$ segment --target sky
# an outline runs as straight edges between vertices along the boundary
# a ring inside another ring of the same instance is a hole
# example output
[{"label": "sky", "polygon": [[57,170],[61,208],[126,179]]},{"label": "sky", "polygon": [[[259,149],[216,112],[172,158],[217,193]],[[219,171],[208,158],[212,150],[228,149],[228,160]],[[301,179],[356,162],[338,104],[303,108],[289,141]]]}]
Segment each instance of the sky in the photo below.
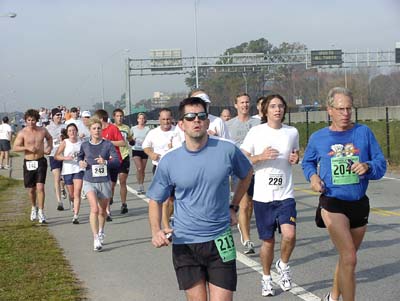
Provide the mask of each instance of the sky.
[{"label": "sky", "polygon": [[[29,108],[52,107],[62,104],[68,107],[79,106],[83,109],[91,109],[94,104],[105,100],[113,103],[126,91],[125,57],[147,59],[151,49],[181,49],[184,57],[195,56],[195,0],[51,0],[0,0],[0,16],[15,11],[17,18],[0,17],[0,111],[24,111]],[[338,0],[334,1],[316,0],[197,0],[197,43],[199,56],[219,56],[227,49],[249,41],[264,38],[277,47],[282,42],[299,42],[311,49],[341,49],[345,51],[366,50],[385,50],[394,49],[396,42],[400,42],[400,0]],[[188,92],[183,76],[157,76],[131,77],[132,105],[141,99],[151,98],[157,90],[165,93]]]}]

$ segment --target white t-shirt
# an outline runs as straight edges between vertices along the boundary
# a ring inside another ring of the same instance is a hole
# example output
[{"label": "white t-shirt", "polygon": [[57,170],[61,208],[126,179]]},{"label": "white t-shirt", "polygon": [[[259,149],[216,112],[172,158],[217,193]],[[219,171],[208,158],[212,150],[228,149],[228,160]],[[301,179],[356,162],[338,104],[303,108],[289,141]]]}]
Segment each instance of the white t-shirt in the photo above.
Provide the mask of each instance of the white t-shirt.
[{"label": "white t-shirt", "polygon": [[209,114],[208,117],[210,121],[210,124],[208,129],[213,131],[216,132],[216,135],[223,138],[228,139],[230,139],[229,131],[224,121],[219,117]]},{"label": "white t-shirt", "polygon": [[258,155],[262,153],[266,147],[271,147],[279,151],[279,156],[274,160],[268,160],[254,164],[255,178],[254,193],[253,200],[261,202],[269,202],[283,200],[290,198],[294,198],[294,194],[292,174],[292,167],[289,161],[289,156],[292,151],[299,149],[299,135],[297,129],[283,124],[280,129],[273,129],[266,123],[251,128],[245,138],[240,148],[252,155]]},{"label": "white t-shirt", "polygon": [[[81,137],[81,133],[82,134],[86,135],[81,138],[88,138],[87,137],[88,133],[90,136],[90,132],[89,132],[87,127],[84,124],[82,120],[78,119],[75,119],[71,118],[65,122],[66,127],[68,124],[73,123],[78,127],[78,136]],[[84,139],[86,140],[88,139]]]},{"label": "white t-shirt", "polygon": [[11,127],[8,123],[4,123],[0,124],[0,140],[6,140],[10,141],[11,139],[12,133],[13,131]]},{"label": "white t-shirt", "polygon": [[[160,127],[158,127],[149,131],[145,139],[142,144],[143,149],[151,147],[155,153],[159,154],[162,156],[170,149],[169,145],[174,137],[175,133],[175,126],[172,126],[170,130],[168,131],[162,131]],[[152,161],[153,164],[156,165],[158,164],[158,161]]]},{"label": "white t-shirt", "polygon": [[63,152],[63,156],[71,156],[75,159],[73,160],[64,160],[62,166],[62,170],[61,174],[64,175],[79,173],[80,170],[78,162],[78,154],[80,150],[82,142],[79,138],[77,142],[73,143],[68,139],[64,140],[66,144]]}]

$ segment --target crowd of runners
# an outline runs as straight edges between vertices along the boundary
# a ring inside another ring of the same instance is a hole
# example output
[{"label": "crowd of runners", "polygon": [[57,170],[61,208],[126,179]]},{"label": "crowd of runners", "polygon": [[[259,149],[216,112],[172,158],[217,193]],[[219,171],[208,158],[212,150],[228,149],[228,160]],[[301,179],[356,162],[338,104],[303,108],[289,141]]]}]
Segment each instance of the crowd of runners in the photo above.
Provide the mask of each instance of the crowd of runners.
[{"label": "crowd of runners", "polygon": [[[111,210],[115,188],[118,180],[122,214],[127,214],[127,183],[131,162],[134,162],[138,194],[146,194],[149,199],[149,216],[153,246],[158,247],[172,245],[173,262],[180,290],[185,290],[187,300],[232,300],[237,283],[236,262],[236,250],[231,231],[232,226],[238,227],[243,254],[255,254],[254,240],[250,235],[250,222],[254,211],[258,237],[262,243],[259,251],[263,272],[261,287],[261,296],[274,296],[276,292],[270,272],[274,258],[275,232],[281,233],[280,254],[274,265],[279,275],[277,282],[284,292],[292,288],[292,275],[289,262],[296,243],[296,210],[292,166],[300,162],[299,134],[296,128],[284,123],[287,106],[285,99],[278,93],[260,97],[256,101],[258,115],[250,116],[251,99],[247,93],[238,93],[233,102],[237,114],[224,109],[219,117],[209,114],[210,98],[204,90],[196,89],[180,103],[178,116],[174,116],[167,107],[159,111],[159,127],[152,129],[146,126],[146,113],[138,113],[136,125],[130,127],[124,123],[124,111],[116,108],[110,117],[106,110],[82,111],[76,107],[69,108],[57,107],[50,110],[26,110],[24,117],[25,127],[16,134],[13,151],[24,152],[24,183],[32,205],[31,220],[46,223],[44,210],[46,173],[49,164],[54,180],[57,210],[64,210],[64,199],[68,198],[72,214],[72,224],[79,224],[79,212],[82,198],[86,198],[90,206],[90,225],[93,235],[93,250],[100,251],[104,248],[105,224],[112,221]],[[302,166],[306,178],[314,191],[321,194],[315,220],[318,227],[326,227],[339,255],[339,259],[333,276],[333,286],[323,300],[355,300],[355,270],[358,250],[365,234],[369,215],[369,202],[366,192],[369,180],[381,179],[386,172],[386,161],[372,132],[367,126],[352,123],[353,96],[350,90],[343,88],[332,88],[327,98],[327,111],[331,120],[331,125],[312,134],[303,155]],[[144,187],[145,171],[148,157],[153,165],[153,178],[147,192]]]}]

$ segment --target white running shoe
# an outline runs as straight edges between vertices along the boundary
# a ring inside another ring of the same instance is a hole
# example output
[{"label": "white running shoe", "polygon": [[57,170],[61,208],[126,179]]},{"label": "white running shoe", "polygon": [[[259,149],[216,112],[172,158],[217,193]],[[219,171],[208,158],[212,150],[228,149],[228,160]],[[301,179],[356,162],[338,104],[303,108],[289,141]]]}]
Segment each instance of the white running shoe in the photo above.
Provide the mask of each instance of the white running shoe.
[{"label": "white running shoe", "polygon": [[249,240],[244,243],[244,254],[254,254],[255,252],[254,247],[254,243]]},{"label": "white running shoe", "polygon": [[38,219],[38,208],[36,207],[32,207],[30,219],[32,221],[34,221]]},{"label": "white running shoe", "polygon": [[105,233],[103,232],[99,232],[98,234],[98,238],[101,244],[103,245],[104,243],[105,237]]},{"label": "white running shoe", "polygon": [[276,263],[276,269],[280,276],[279,284],[280,286],[283,291],[287,291],[291,289],[292,287],[292,282],[290,266],[288,264],[285,269],[282,269],[280,266],[280,258]]},{"label": "white running shoe", "polygon": [[262,289],[262,295],[263,297],[268,296],[273,296],[275,295],[275,291],[272,285],[272,278],[271,278],[267,280],[262,279],[261,281]]},{"label": "white running shoe", "polygon": [[96,238],[94,240],[94,251],[96,251],[100,252],[102,249],[102,245],[97,235]]},{"label": "white running shoe", "polygon": [[39,211],[38,213],[38,217],[39,223],[44,224],[48,223],[46,221],[46,217],[44,213]]}]

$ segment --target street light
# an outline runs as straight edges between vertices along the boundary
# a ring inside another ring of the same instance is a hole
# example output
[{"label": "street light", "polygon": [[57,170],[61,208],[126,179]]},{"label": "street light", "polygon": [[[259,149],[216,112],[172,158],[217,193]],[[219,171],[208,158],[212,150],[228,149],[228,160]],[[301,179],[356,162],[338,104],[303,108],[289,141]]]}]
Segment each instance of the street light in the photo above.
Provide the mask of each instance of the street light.
[{"label": "street light", "polygon": [[121,53],[119,52],[123,52],[127,53],[131,50],[127,49],[119,49],[119,50],[113,53],[104,59],[102,63],[101,64],[101,73],[102,91],[102,107],[103,111],[105,108],[105,101],[104,84],[104,64],[110,59],[117,54]]},{"label": "street light", "polygon": [[194,0],[195,16],[195,22],[194,26],[195,34],[195,68],[196,84],[196,88],[199,88],[198,63],[198,50],[197,33],[197,0]]},{"label": "street light", "polygon": [[15,18],[17,15],[17,14],[13,12],[9,12],[9,13],[1,15],[0,16],[1,17],[11,18]]}]

